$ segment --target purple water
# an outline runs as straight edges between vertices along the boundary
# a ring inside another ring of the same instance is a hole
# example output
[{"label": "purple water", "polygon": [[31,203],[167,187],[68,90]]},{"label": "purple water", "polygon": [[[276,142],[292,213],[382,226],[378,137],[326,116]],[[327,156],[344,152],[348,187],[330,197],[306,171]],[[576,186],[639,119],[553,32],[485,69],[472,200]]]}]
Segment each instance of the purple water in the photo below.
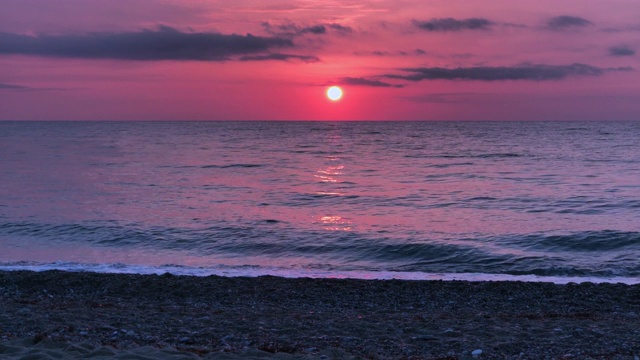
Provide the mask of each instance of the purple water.
[{"label": "purple water", "polygon": [[259,275],[433,279],[548,279],[558,282],[584,277],[595,281],[640,282],[640,123],[625,122],[251,122],[0,122],[0,269],[60,269],[149,273],[169,271],[188,274]]}]

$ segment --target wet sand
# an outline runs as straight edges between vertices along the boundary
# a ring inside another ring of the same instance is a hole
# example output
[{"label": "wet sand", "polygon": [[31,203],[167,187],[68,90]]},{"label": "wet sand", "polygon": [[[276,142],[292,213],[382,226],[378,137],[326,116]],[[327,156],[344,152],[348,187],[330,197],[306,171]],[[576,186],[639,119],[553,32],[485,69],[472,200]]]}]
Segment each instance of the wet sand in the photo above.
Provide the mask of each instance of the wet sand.
[{"label": "wet sand", "polygon": [[0,272],[0,359],[21,359],[89,358],[98,359],[283,358],[335,359],[350,358],[385,359],[635,359],[640,352],[640,285],[586,283],[561,285],[547,283],[319,279],[288,279],[273,277],[241,278],[73,273],[57,271],[39,272]]}]

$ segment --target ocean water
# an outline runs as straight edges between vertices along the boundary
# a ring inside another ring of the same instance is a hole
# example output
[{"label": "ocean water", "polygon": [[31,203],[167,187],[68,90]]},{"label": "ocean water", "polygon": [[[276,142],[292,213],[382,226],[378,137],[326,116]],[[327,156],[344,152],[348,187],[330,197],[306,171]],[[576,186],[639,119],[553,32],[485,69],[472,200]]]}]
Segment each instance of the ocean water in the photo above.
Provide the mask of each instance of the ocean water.
[{"label": "ocean water", "polygon": [[0,269],[50,269],[206,275],[251,276],[269,274],[293,277],[327,277],[554,281],[561,282],[586,280],[640,283],[640,122],[0,122]]}]

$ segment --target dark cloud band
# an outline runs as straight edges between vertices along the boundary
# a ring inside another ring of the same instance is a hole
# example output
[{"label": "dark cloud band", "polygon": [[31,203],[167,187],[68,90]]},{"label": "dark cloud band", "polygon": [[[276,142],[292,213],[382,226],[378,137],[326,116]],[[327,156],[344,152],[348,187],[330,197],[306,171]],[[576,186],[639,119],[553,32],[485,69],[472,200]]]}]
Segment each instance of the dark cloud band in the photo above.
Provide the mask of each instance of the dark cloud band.
[{"label": "dark cloud band", "polygon": [[158,30],[148,30],[137,32],[113,33],[95,33],[83,35],[64,35],[52,36],[48,35],[30,36],[7,33],[0,33],[0,54],[14,54],[74,58],[102,59],[143,60],[187,60],[218,61],[227,60],[232,56],[255,54],[267,51],[273,48],[286,47],[292,47],[294,43],[289,39],[274,37],[260,37],[249,34],[245,35],[209,33],[186,33],[167,27],[162,27]]},{"label": "dark cloud band", "polygon": [[405,85],[398,85],[392,84],[377,80],[369,79],[358,77],[345,77],[340,79],[339,83],[343,85],[361,86],[382,87],[395,87],[400,88]]},{"label": "dark cloud band", "polygon": [[28,89],[27,87],[23,86],[16,85],[4,83],[0,83],[0,90],[5,89],[17,90],[21,90]]},{"label": "dark cloud band", "polygon": [[335,23],[330,23],[318,24],[310,26],[301,26],[293,23],[275,24],[268,22],[263,22],[262,25],[267,33],[282,37],[294,37],[307,34],[316,35],[325,35],[331,30],[340,34],[345,34],[353,32],[352,28]]},{"label": "dark cloud band", "polygon": [[420,56],[425,55],[428,53],[421,49],[417,48],[412,51],[387,51],[383,50],[363,51],[357,51],[352,54],[360,56],[377,56],[381,57],[386,56]]},{"label": "dark cloud band", "polygon": [[435,32],[458,31],[467,30],[488,30],[494,23],[484,18],[472,18],[460,20],[451,18],[440,18],[438,19],[433,19],[429,21],[422,21],[414,20],[413,22],[414,26],[426,31]]},{"label": "dark cloud band", "polygon": [[319,62],[320,60],[317,56],[299,55],[287,54],[275,53],[270,54],[248,56],[244,56],[239,59],[242,61],[257,61],[276,60],[280,61],[299,60],[308,63]]},{"label": "dark cloud band", "polygon": [[584,27],[592,25],[592,22],[583,18],[578,17],[574,16],[568,16],[559,16],[548,19],[546,23],[547,27],[552,30],[562,30],[571,28]]},{"label": "dark cloud band", "polygon": [[615,46],[617,47],[613,47],[609,48],[609,54],[612,56],[631,56],[635,55],[636,51],[631,48],[627,46]]},{"label": "dark cloud band", "polygon": [[628,71],[632,69],[628,68],[601,68],[583,64],[572,64],[570,65],[526,65],[510,67],[477,67],[455,68],[451,69],[447,68],[434,67],[418,68],[405,68],[400,70],[407,72],[409,74],[404,75],[390,74],[385,77],[411,81],[432,80],[461,80],[484,81],[524,80],[535,81],[558,80],[573,76],[598,76],[608,71]]}]

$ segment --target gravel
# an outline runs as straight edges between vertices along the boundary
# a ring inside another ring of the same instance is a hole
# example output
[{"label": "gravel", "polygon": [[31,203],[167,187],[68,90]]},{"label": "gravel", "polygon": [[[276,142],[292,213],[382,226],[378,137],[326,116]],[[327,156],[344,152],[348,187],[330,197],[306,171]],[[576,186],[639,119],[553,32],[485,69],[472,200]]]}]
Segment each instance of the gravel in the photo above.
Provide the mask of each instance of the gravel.
[{"label": "gravel", "polygon": [[546,283],[322,279],[287,279],[267,276],[254,278],[196,277],[166,275],[133,275],[60,272],[0,271],[0,358],[2,345],[26,340],[34,345],[42,341],[69,345],[90,344],[117,349],[134,349],[146,346],[160,349],[173,348],[182,353],[205,357],[217,354],[244,356],[248,354],[287,355],[309,358],[430,359],[636,359],[640,351],[640,285],[590,283],[559,285]]}]

